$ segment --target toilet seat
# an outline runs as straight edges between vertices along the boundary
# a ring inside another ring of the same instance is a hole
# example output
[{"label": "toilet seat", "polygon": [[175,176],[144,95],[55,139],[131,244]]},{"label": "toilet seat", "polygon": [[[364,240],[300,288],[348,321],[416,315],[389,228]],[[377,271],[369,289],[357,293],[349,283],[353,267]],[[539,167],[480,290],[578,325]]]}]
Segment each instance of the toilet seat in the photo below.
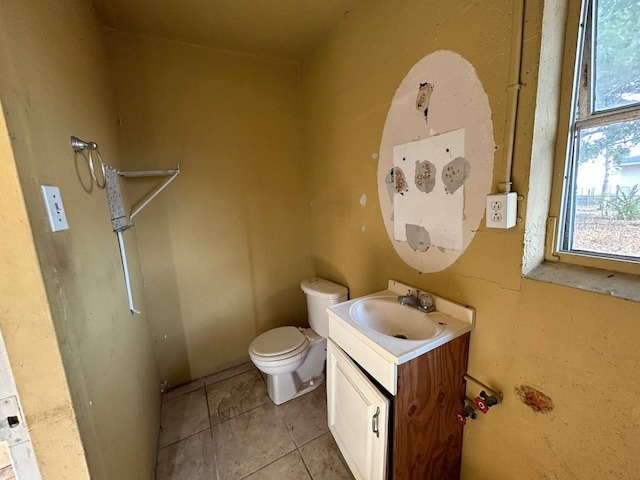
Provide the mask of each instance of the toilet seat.
[{"label": "toilet seat", "polygon": [[268,331],[258,336],[250,345],[250,355],[264,362],[275,362],[293,357],[305,351],[309,345],[309,339],[297,327],[288,326],[286,327],[279,327]]}]

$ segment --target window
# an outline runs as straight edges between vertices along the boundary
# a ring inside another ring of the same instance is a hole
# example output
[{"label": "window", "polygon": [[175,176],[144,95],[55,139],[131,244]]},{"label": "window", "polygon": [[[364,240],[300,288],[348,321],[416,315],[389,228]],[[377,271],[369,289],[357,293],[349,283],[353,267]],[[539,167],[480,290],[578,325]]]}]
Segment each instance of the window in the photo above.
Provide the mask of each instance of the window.
[{"label": "window", "polygon": [[556,251],[559,256],[590,257],[627,262],[640,262],[640,0],[584,0],[575,68],[569,135],[561,208],[559,214]]}]

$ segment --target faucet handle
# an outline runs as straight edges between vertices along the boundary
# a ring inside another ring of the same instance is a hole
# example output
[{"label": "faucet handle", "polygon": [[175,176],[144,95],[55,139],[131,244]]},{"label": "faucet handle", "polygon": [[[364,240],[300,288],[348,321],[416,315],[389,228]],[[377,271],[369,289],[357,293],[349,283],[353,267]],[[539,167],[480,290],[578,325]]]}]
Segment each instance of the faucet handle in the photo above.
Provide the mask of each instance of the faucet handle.
[{"label": "faucet handle", "polygon": [[434,309],[434,300],[433,296],[428,293],[424,292],[420,293],[421,292],[417,291],[417,297],[419,301],[421,307],[428,311],[430,311]]},{"label": "faucet handle", "polygon": [[482,389],[479,396],[484,400],[488,407],[490,407],[498,404],[499,402],[497,398],[497,397],[488,394],[483,390]]}]

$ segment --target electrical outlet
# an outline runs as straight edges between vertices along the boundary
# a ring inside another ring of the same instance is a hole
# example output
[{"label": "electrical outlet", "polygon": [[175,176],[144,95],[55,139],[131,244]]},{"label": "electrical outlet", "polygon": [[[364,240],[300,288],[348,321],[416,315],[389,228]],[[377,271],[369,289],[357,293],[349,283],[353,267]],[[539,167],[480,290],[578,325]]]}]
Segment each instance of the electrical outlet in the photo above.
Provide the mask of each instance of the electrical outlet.
[{"label": "electrical outlet", "polygon": [[505,193],[491,194],[487,196],[486,211],[486,226],[490,228],[495,228],[508,229],[516,225],[517,201],[517,192],[509,192]]},{"label": "electrical outlet", "polygon": [[69,228],[60,192],[58,186],[50,186],[42,185],[41,188],[52,232],[64,230]]}]

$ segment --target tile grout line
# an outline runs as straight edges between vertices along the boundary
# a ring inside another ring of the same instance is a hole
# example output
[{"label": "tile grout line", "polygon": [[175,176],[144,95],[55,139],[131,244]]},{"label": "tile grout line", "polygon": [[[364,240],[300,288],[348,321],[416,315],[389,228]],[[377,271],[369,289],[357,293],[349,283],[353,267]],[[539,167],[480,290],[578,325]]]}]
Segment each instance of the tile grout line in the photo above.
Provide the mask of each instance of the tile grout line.
[{"label": "tile grout line", "polygon": [[285,418],[280,418],[281,421],[288,433],[290,438],[293,443],[295,447],[295,451],[297,452],[310,479],[313,480],[313,477],[309,468],[305,461],[304,457],[301,452],[300,448],[305,445],[320,437],[322,434],[317,437],[306,442],[299,446],[293,437],[292,432],[284,419]]},{"label": "tile grout line", "polygon": [[209,426],[212,432],[212,429],[211,414],[211,410],[209,404],[209,400],[208,396],[207,385],[205,384],[203,388],[204,388],[205,398],[207,409],[207,414]]},{"label": "tile grout line", "polygon": [[[329,430],[321,434],[313,439],[308,441],[299,447],[297,449],[304,464],[312,480],[316,480],[311,473],[309,468],[306,463],[304,456],[301,451],[301,448],[311,443],[316,440],[325,435],[329,435],[334,442],[333,436]],[[337,456],[340,462],[343,466],[352,480],[355,480],[355,478],[338,447]],[[322,480],[321,478],[317,480]]]},{"label": "tile grout line", "polygon": [[222,420],[214,425],[212,423],[212,427],[215,426],[228,422],[232,420],[240,417],[248,413],[265,406],[269,404],[269,402],[265,402],[264,404],[258,405],[236,415],[232,417]]},{"label": "tile grout line", "polygon": [[[187,394],[191,393],[203,387],[204,386],[204,382],[199,386],[176,395],[170,395],[175,391],[188,385],[189,385],[204,379],[200,378],[175,387],[168,391],[162,394],[162,403],[168,402]],[[170,398],[166,397],[170,396]]]},{"label": "tile grout line", "polygon": [[300,452],[300,447],[298,447],[297,450],[300,456],[302,462],[308,475],[311,480],[315,480],[314,479],[301,451]]},{"label": "tile grout line", "polygon": [[253,367],[225,378],[206,384],[206,378],[236,367],[231,367],[227,369],[195,379],[189,382],[173,387],[168,391],[162,395],[163,401],[166,396],[170,394],[174,391],[196,382],[202,381],[204,383],[202,385],[192,390],[187,391],[166,400],[172,400],[181,396],[185,395],[208,385],[213,385],[221,382],[235,377],[244,373],[246,373],[254,369],[259,372],[259,370],[253,366]]},{"label": "tile grout line", "polygon": [[[280,460],[293,452],[297,452],[304,465],[307,472],[311,478],[310,473],[305,463],[301,453],[297,444],[294,439],[290,430],[284,419],[281,416],[279,419],[282,424],[287,432],[294,448],[266,464],[261,466],[255,470],[240,478],[245,479],[250,476],[276,462]],[[234,418],[238,418],[252,411],[265,406],[269,404],[270,398],[269,401],[243,412],[238,415],[225,420],[220,422],[221,424],[230,420]],[[265,385],[266,387],[266,382],[261,374],[260,377]],[[278,406],[274,404],[277,409]]]},{"label": "tile grout line", "polygon": [[293,437],[293,435],[289,428],[289,427],[283,417],[280,417],[280,421],[281,421],[284,427],[288,434],[291,441],[296,449],[298,448],[298,446]]},{"label": "tile grout line", "polygon": [[[230,380],[238,376],[242,375],[251,371],[252,370],[248,370],[226,378],[208,384],[204,381],[203,385],[192,390],[185,392],[163,401],[163,403],[166,401],[172,401],[183,396],[194,392],[204,387],[206,393],[206,387],[209,387],[225,381]],[[205,377],[195,380],[192,382],[205,378]],[[167,395],[168,394],[164,394],[163,397]],[[256,369],[257,373],[259,371]]]},{"label": "tile grout line", "polygon": [[[225,370],[202,377],[199,379],[202,379],[205,384],[205,386],[208,385],[213,385],[224,381],[254,370],[258,371],[259,373],[259,370],[253,365],[252,367],[246,370],[237,373],[228,377],[217,380],[207,384],[206,382],[206,378],[213,375],[224,372]],[[236,367],[231,367],[230,369],[234,368],[238,368]],[[249,363],[251,362],[247,362],[245,363]]]},{"label": "tile grout line", "polygon": [[[161,409],[166,408],[166,404],[181,397],[193,394],[201,389],[204,393],[207,411],[207,427],[192,433],[191,434],[165,445],[160,445],[159,440],[156,446],[156,458],[161,451],[169,447],[177,445],[208,430],[210,438],[214,443],[212,446],[213,451],[209,452],[202,451],[203,456],[211,457],[206,453],[211,453],[214,470],[213,474],[219,479],[220,473],[215,450],[215,442],[213,435],[213,428],[211,417],[211,409],[208,396],[208,387],[231,379],[243,374],[250,372],[254,369],[249,366],[251,368],[209,384],[207,384],[204,377],[189,382],[194,388],[176,395],[171,398],[166,399],[165,394],[161,400]],[[156,460],[156,465],[154,470],[157,469],[157,457]],[[158,474],[156,471],[154,477]]]},{"label": "tile grout line", "polygon": [[286,456],[294,452],[299,451],[297,450],[299,449],[295,448],[294,449],[290,451],[283,454],[277,458],[266,464],[261,466],[255,470],[242,477],[241,478],[240,480],[246,479],[248,477],[267,467],[280,460]]},{"label": "tile grout line", "polygon": [[[287,452],[268,463],[251,472],[242,478],[243,479],[249,476],[274,463],[293,452],[298,450],[297,444],[293,438],[288,426],[283,418],[278,418],[284,427],[288,434],[294,448],[290,451]],[[264,406],[268,404],[268,402],[264,404],[256,407],[231,418],[237,418],[251,411]],[[227,421],[232,419],[228,419]]]},{"label": "tile grout line", "polygon": [[[210,456],[213,463],[213,471],[210,473],[214,474],[214,478],[211,480],[220,480],[221,476],[218,461],[218,456],[216,446],[216,441],[214,437],[212,426],[208,429],[211,440],[210,449],[209,453],[203,448],[203,460]],[[204,464],[206,465],[206,460],[204,460]]]},{"label": "tile grout line", "polygon": [[[191,394],[200,389],[204,389],[206,403],[207,405],[207,411],[209,419],[209,428],[212,428],[214,426],[211,421],[211,410],[209,404],[207,391],[207,387],[224,381],[229,380],[243,374],[252,371],[247,369],[247,371],[241,372],[231,376],[209,384],[205,384],[207,383],[203,381],[203,385],[193,390],[186,392],[180,394],[165,401],[172,401],[186,395]],[[252,408],[240,414],[221,421],[215,425],[221,424],[245,413],[260,407],[268,403],[269,402],[265,402],[265,403]],[[191,382],[195,382],[206,377],[202,377],[201,379],[197,379]],[[161,403],[165,403],[164,399]],[[176,441],[172,443],[177,443]]]},{"label": "tile grout line", "polygon": [[[219,480],[221,476],[218,461],[218,457],[216,447],[216,441],[214,437],[213,430],[213,424],[211,420],[211,408],[209,404],[208,391],[207,387],[208,387],[207,383],[203,380],[207,409],[209,424],[209,431],[211,438],[211,451],[209,452],[212,457],[211,461],[213,462],[214,471],[212,472],[215,476],[215,480]],[[208,385],[213,385],[219,382],[214,382]],[[207,454],[203,451],[203,455]],[[233,376],[228,378],[233,378]]]},{"label": "tile grout line", "polygon": [[205,431],[210,429],[210,427],[205,427],[207,428],[202,429],[176,441],[175,441],[163,446],[158,446],[158,452],[170,446],[172,446],[199,434]]},{"label": "tile grout line", "polygon": [[322,436],[328,433],[330,434],[330,430],[327,430],[327,431],[319,433],[318,435],[310,439],[299,445],[297,445],[297,448],[301,448],[316,440]]}]

